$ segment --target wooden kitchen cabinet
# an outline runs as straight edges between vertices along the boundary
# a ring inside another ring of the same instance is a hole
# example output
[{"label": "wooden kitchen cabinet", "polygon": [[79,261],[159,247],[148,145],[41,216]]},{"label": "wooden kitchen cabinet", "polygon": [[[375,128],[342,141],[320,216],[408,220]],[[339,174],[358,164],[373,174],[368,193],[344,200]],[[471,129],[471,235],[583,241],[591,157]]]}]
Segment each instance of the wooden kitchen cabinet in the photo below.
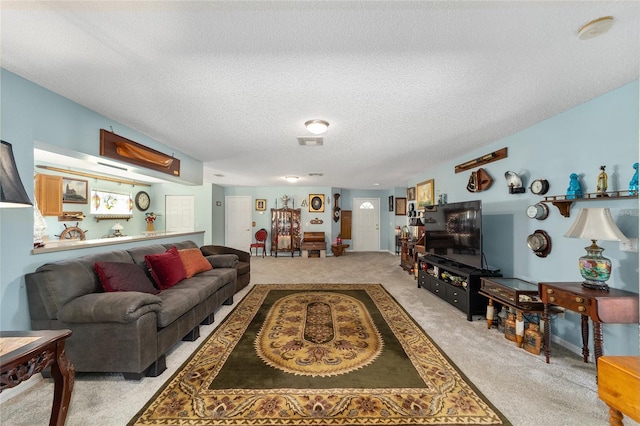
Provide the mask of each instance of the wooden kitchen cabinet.
[{"label": "wooden kitchen cabinet", "polygon": [[39,210],[43,216],[63,216],[62,199],[62,178],[63,177],[43,174],[35,174],[35,195]]}]

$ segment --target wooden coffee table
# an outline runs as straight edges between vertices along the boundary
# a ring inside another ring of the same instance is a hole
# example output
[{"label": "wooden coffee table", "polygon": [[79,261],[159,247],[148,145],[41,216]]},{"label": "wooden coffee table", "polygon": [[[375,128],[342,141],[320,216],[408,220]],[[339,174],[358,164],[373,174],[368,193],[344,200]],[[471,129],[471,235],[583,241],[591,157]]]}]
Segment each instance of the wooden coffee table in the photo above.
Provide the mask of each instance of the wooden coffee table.
[{"label": "wooden coffee table", "polygon": [[71,330],[43,330],[39,331],[0,331],[0,391],[17,386],[36,374],[51,366],[51,374],[54,380],[54,397],[51,416],[49,425],[64,426],[67,414],[74,382],[75,372],[74,368],[65,355],[65,339],[71,335]]}]

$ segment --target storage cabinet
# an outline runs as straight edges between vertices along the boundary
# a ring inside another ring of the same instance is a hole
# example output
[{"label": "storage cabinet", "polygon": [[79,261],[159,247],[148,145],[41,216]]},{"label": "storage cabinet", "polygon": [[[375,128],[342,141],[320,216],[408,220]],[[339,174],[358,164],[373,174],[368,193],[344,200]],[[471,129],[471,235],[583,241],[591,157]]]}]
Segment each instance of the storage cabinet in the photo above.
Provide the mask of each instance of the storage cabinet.
[{"label": "storage cabinet", "polygon": [[39,210],[43,216],[63,216],[62,199],[62,178],[63,177],[43,174],[35,174],[35,195]]},{"label": "storage cabinet", "polygon": [[292,258],[296,250],[300,255],[301,229],[301,209],[290,209],[271,209],[272,224],[271,225],[271,254],[277,256],[279,252],[286,252],[291,253]]},{"label": "storage cabinet", "polygon": [[481,286],[481,277],[497,277],[502,276],[497,272],[477,269],[441,258],[429,255],[418,255],[418,286],[431,292],[467,314],[467,320],[471,321],[473,315],[484,315],[486,311],[486,298],[478,293]]}]

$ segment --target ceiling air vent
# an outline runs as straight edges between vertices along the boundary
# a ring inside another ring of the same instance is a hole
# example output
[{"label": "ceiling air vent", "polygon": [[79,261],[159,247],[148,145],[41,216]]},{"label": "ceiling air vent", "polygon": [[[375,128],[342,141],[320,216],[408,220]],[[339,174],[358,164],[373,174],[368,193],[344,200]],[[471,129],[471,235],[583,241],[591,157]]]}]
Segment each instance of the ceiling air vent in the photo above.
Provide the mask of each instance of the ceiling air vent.
[{"label": "ceiling air vent", "polygon": [[302,136],[297,138],[300,146],[322,146],[323,144],[323,137],[313,136]]},{"label": "ceiling air vent", "polygon": [[310,177],[322,177],[323,175],[323,173],[311,172],[309,174]]}]

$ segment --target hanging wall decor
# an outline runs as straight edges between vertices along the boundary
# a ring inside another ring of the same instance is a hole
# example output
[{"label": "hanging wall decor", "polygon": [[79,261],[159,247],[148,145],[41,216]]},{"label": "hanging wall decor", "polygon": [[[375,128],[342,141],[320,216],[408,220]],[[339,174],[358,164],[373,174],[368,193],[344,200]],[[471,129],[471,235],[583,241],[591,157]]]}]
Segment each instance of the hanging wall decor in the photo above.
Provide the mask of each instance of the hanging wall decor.
[{"label": "hanging wall decor", "polygon": [[340,212],[341,210],[339,206],[338,202],[340,195],[339,193],[336,193],[332,196],[334,196],[333,218],[334,222],[338,222],[340,218]]},{"label": "hanging wall decor", "polygon": [[507,158],[507,147],[501,149],[485,155],[466,162],[455,166],[455,173],[459,173],[468,170],[502,159]]},{"label": "hanging wall decor", "polygon": [[325,198],[324,194],[310,194],[309,197],[309,212],[324,212],[325,204]]},{"label": "hanging wall decor", "polygon": [[101,128],[100,133],[100,155],[109,158],[144,167],[175,176],[180,176],[180,160],[172,156],[165,154]]},{"label": "hanging wall decor", "polygon": [[422,208],[427,206],[431,206],[435,204],[434,192],[434,179],[431,179],[417,184],[416,189],[416,197],[417,207]]},{"label": "hanging wall decor", "polygon": [[488,173],[485,169],[480,168],[476,171],[472,172],[470,176],[466,187],[469,192],[479,192],[487,190],[491,186],[493,179]]}]

